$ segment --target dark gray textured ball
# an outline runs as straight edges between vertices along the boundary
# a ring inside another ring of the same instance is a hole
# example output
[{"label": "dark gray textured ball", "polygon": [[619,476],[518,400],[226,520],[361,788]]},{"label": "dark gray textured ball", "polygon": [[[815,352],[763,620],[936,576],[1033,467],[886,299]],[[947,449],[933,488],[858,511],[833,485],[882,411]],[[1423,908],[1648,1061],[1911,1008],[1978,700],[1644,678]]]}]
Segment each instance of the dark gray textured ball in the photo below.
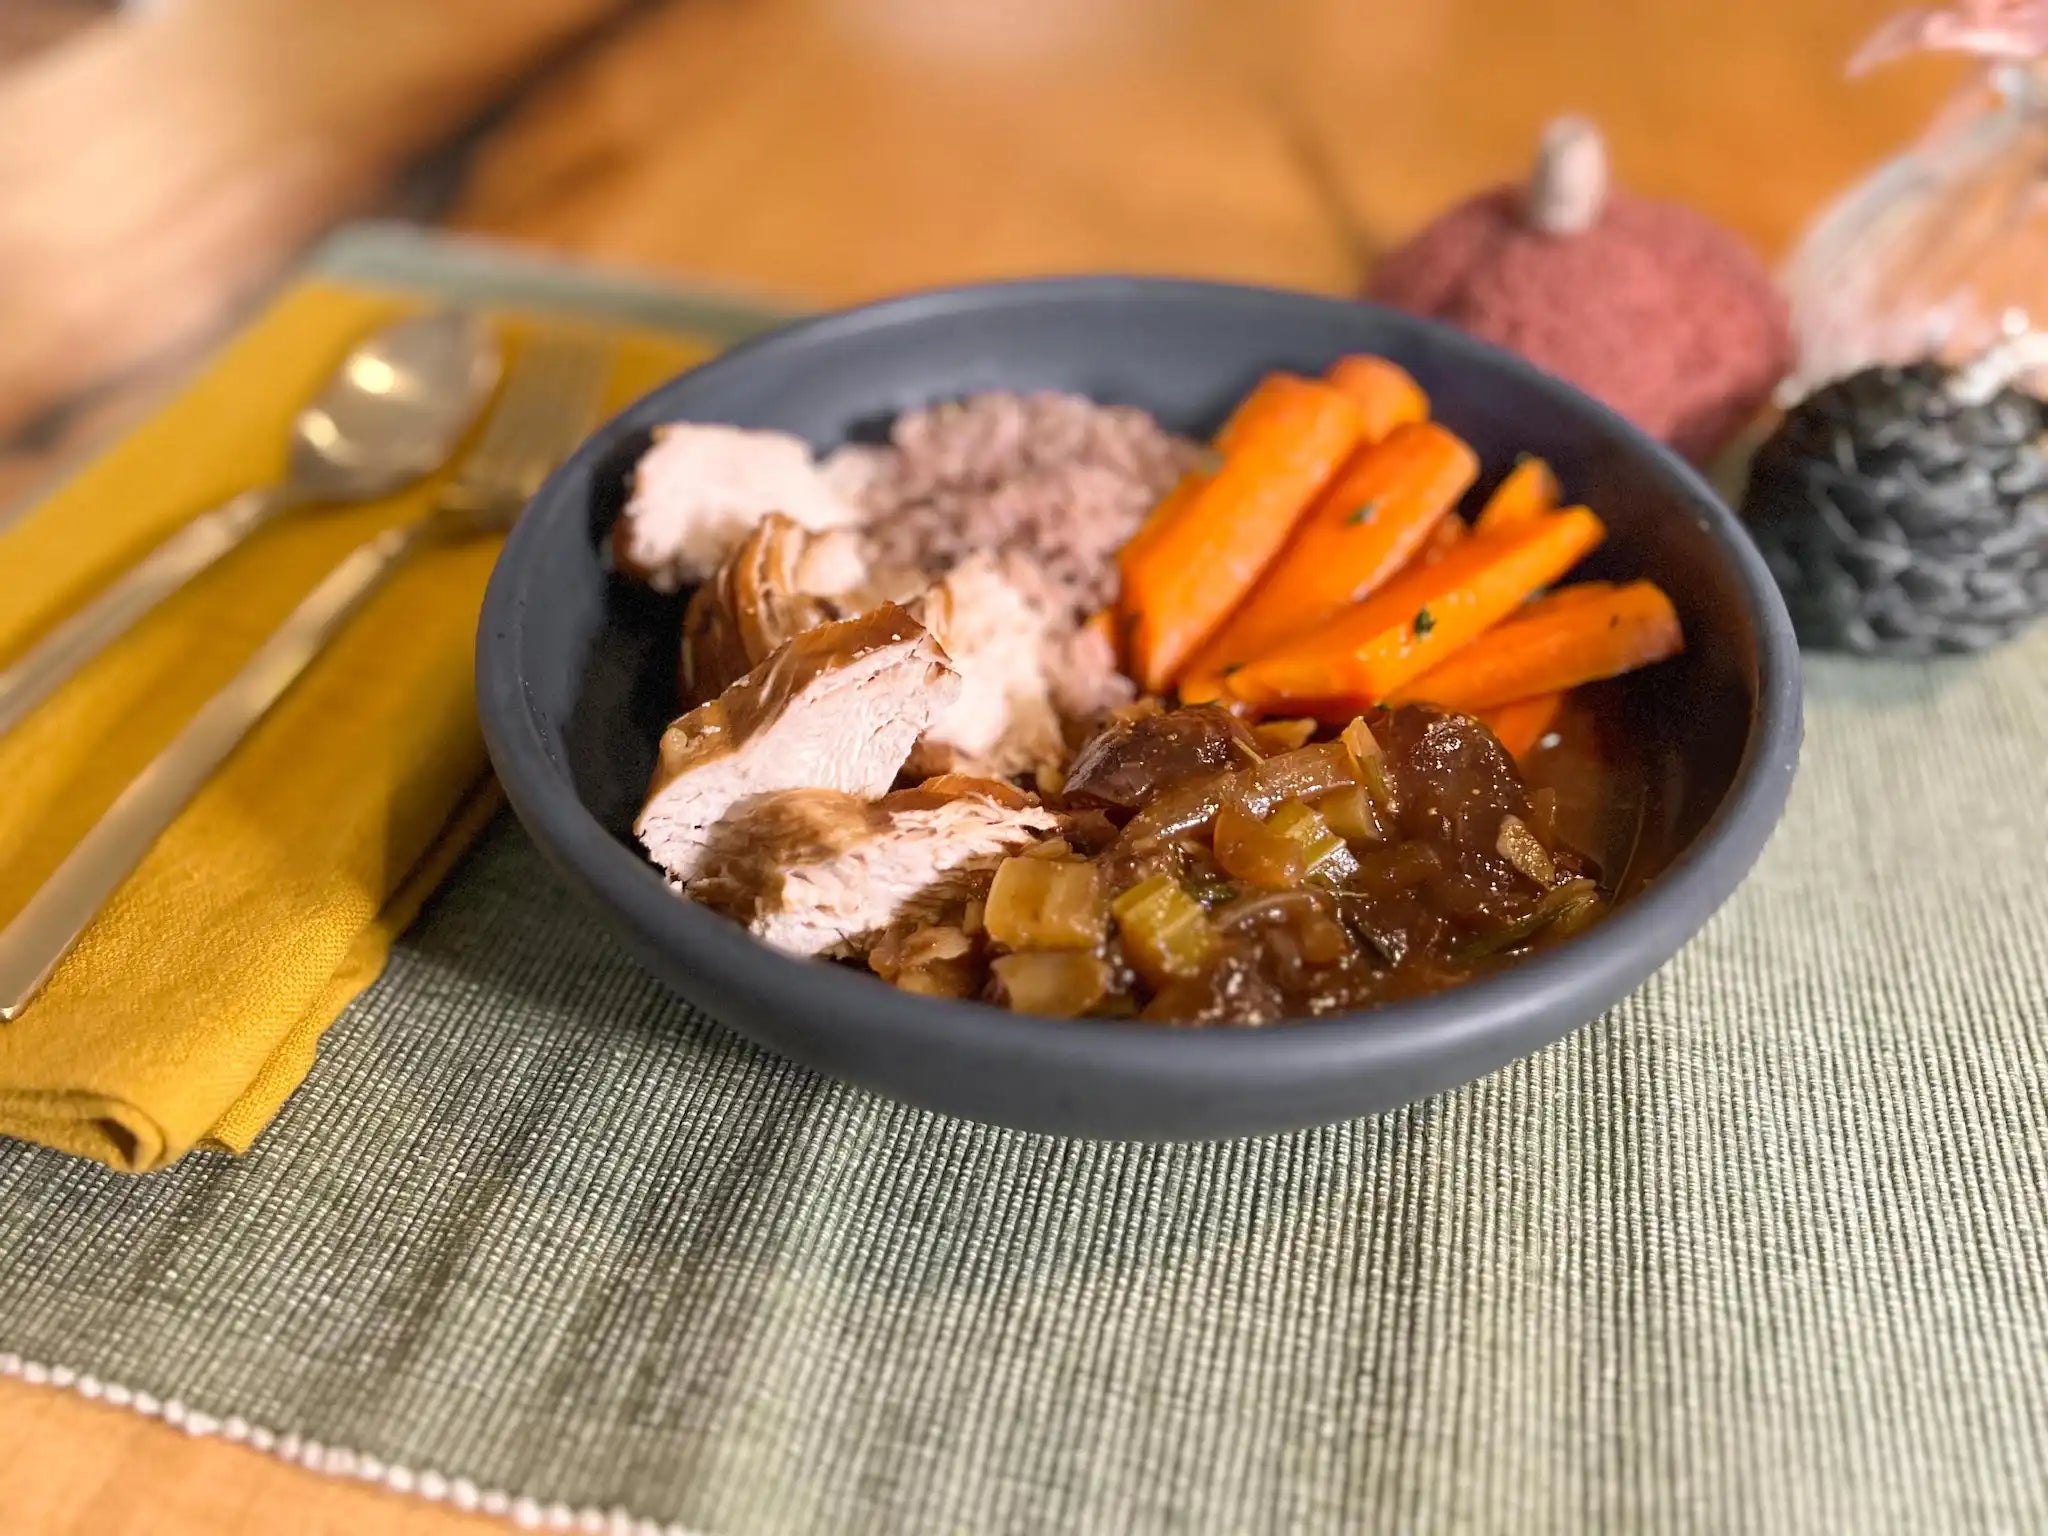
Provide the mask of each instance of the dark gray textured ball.
[{"label": "dark gray textured ball", "polygon": [[2012,637],[2048,608],[2048,402],[2009,385],[1981,403],[1959,397],[1952,371],[1933,363],[1869,368],[1822,387],[1790,412],[1753,460],[1742,513],[1780,585],[1803,644],[1813,648],[1906,658],[1982,650]]}]

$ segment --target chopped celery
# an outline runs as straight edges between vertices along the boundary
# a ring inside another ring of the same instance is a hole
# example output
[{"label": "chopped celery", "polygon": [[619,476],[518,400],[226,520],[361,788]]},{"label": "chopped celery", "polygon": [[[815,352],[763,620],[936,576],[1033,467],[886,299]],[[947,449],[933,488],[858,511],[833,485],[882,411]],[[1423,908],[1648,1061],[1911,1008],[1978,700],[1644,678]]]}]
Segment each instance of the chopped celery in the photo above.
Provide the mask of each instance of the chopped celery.
[{"label": "chopped celery", "polygon": [[1157,873],[1120,894],[1112,904],[1124,950],[1133,967],[1155,988],[1175,979],[1198,975],[1214,956],[1218,937],[1202,906],[1168,875]]},{"label": "chopped celery", "polygon": [[1268,829],[1291,842],[1299,849],[1304,874],[1314,874],[1322,864],[1345,852],[1343,839],[1336,834],[1317,810],[1303,801],[1293,800],[1282,805],[1267,822]]}]

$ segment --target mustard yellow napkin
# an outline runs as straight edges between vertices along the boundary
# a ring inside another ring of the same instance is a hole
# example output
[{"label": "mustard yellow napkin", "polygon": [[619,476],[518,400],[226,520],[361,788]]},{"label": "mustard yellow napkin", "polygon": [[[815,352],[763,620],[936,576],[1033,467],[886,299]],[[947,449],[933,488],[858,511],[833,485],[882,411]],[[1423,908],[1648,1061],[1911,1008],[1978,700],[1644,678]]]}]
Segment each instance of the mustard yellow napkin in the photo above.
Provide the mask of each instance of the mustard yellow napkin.
[{"label": "mustard yellow napkin", "polygon": [[[376,599],[238,751],[123,886],[23,1018],[0,1026],[0,1130],[136,1172],[164,1165],[198,1144],[244,1151],[308,1071],[322,1030],[380,970],[392,939],[495,807],[471,697],[474,621],[497,543],[482,542],[420,556]],[[426,511],[433,483],[371,508],[300,513],[262,533],[152,615],[0,743],[0,922],[8,921],[119,791],[340,558],[378,530]],[[324,283],[292,289],[161,414],[0,536],[0,665],[17,657],[48,627],[196,512],[280,473],[290,418],[359,337],[422,301]],[[708,353],[709,344],[585,325],[616,346],[609,405],[619,404]],[[499,324],[510,348],[546,320],[508,315]]]}]

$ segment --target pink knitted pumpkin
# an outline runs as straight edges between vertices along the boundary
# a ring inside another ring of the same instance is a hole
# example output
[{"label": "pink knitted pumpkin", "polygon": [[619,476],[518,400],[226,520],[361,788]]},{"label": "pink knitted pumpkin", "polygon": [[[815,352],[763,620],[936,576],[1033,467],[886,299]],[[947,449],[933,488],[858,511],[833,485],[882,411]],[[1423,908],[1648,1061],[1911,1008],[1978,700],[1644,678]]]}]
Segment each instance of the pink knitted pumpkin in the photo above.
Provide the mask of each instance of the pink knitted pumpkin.
[{"label": "pink knitted pumpkin", "polygon": [[1440,318],[1519,354],[1595,396],[1696,462],[1708,460],[1753,418],[1791,364],[1792,348],[1786,306],[1766,270],[1733,236],[1685,207],[1609,189],[1605,147],[1595,126],[1580,118],[1561,118],[1546,128],[1529,183],[1499,187],[1454,206],[1380,263],[1368,296],[1404,310]]}]

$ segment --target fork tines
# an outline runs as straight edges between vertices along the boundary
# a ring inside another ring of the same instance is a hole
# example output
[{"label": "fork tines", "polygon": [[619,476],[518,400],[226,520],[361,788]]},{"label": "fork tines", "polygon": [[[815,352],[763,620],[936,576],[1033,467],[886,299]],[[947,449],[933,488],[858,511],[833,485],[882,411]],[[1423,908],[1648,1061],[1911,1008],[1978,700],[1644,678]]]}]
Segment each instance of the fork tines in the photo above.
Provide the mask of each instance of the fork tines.
[{"label": "fork tines", "polygon": [[445,499],[454,506],[482,508],[523,505],[588,432],[598,411],[610,366],[610,351],[592,338],[552,329],[534,332],[516,353],[495,409],[491,411],[474,450],[461,464]]}]

